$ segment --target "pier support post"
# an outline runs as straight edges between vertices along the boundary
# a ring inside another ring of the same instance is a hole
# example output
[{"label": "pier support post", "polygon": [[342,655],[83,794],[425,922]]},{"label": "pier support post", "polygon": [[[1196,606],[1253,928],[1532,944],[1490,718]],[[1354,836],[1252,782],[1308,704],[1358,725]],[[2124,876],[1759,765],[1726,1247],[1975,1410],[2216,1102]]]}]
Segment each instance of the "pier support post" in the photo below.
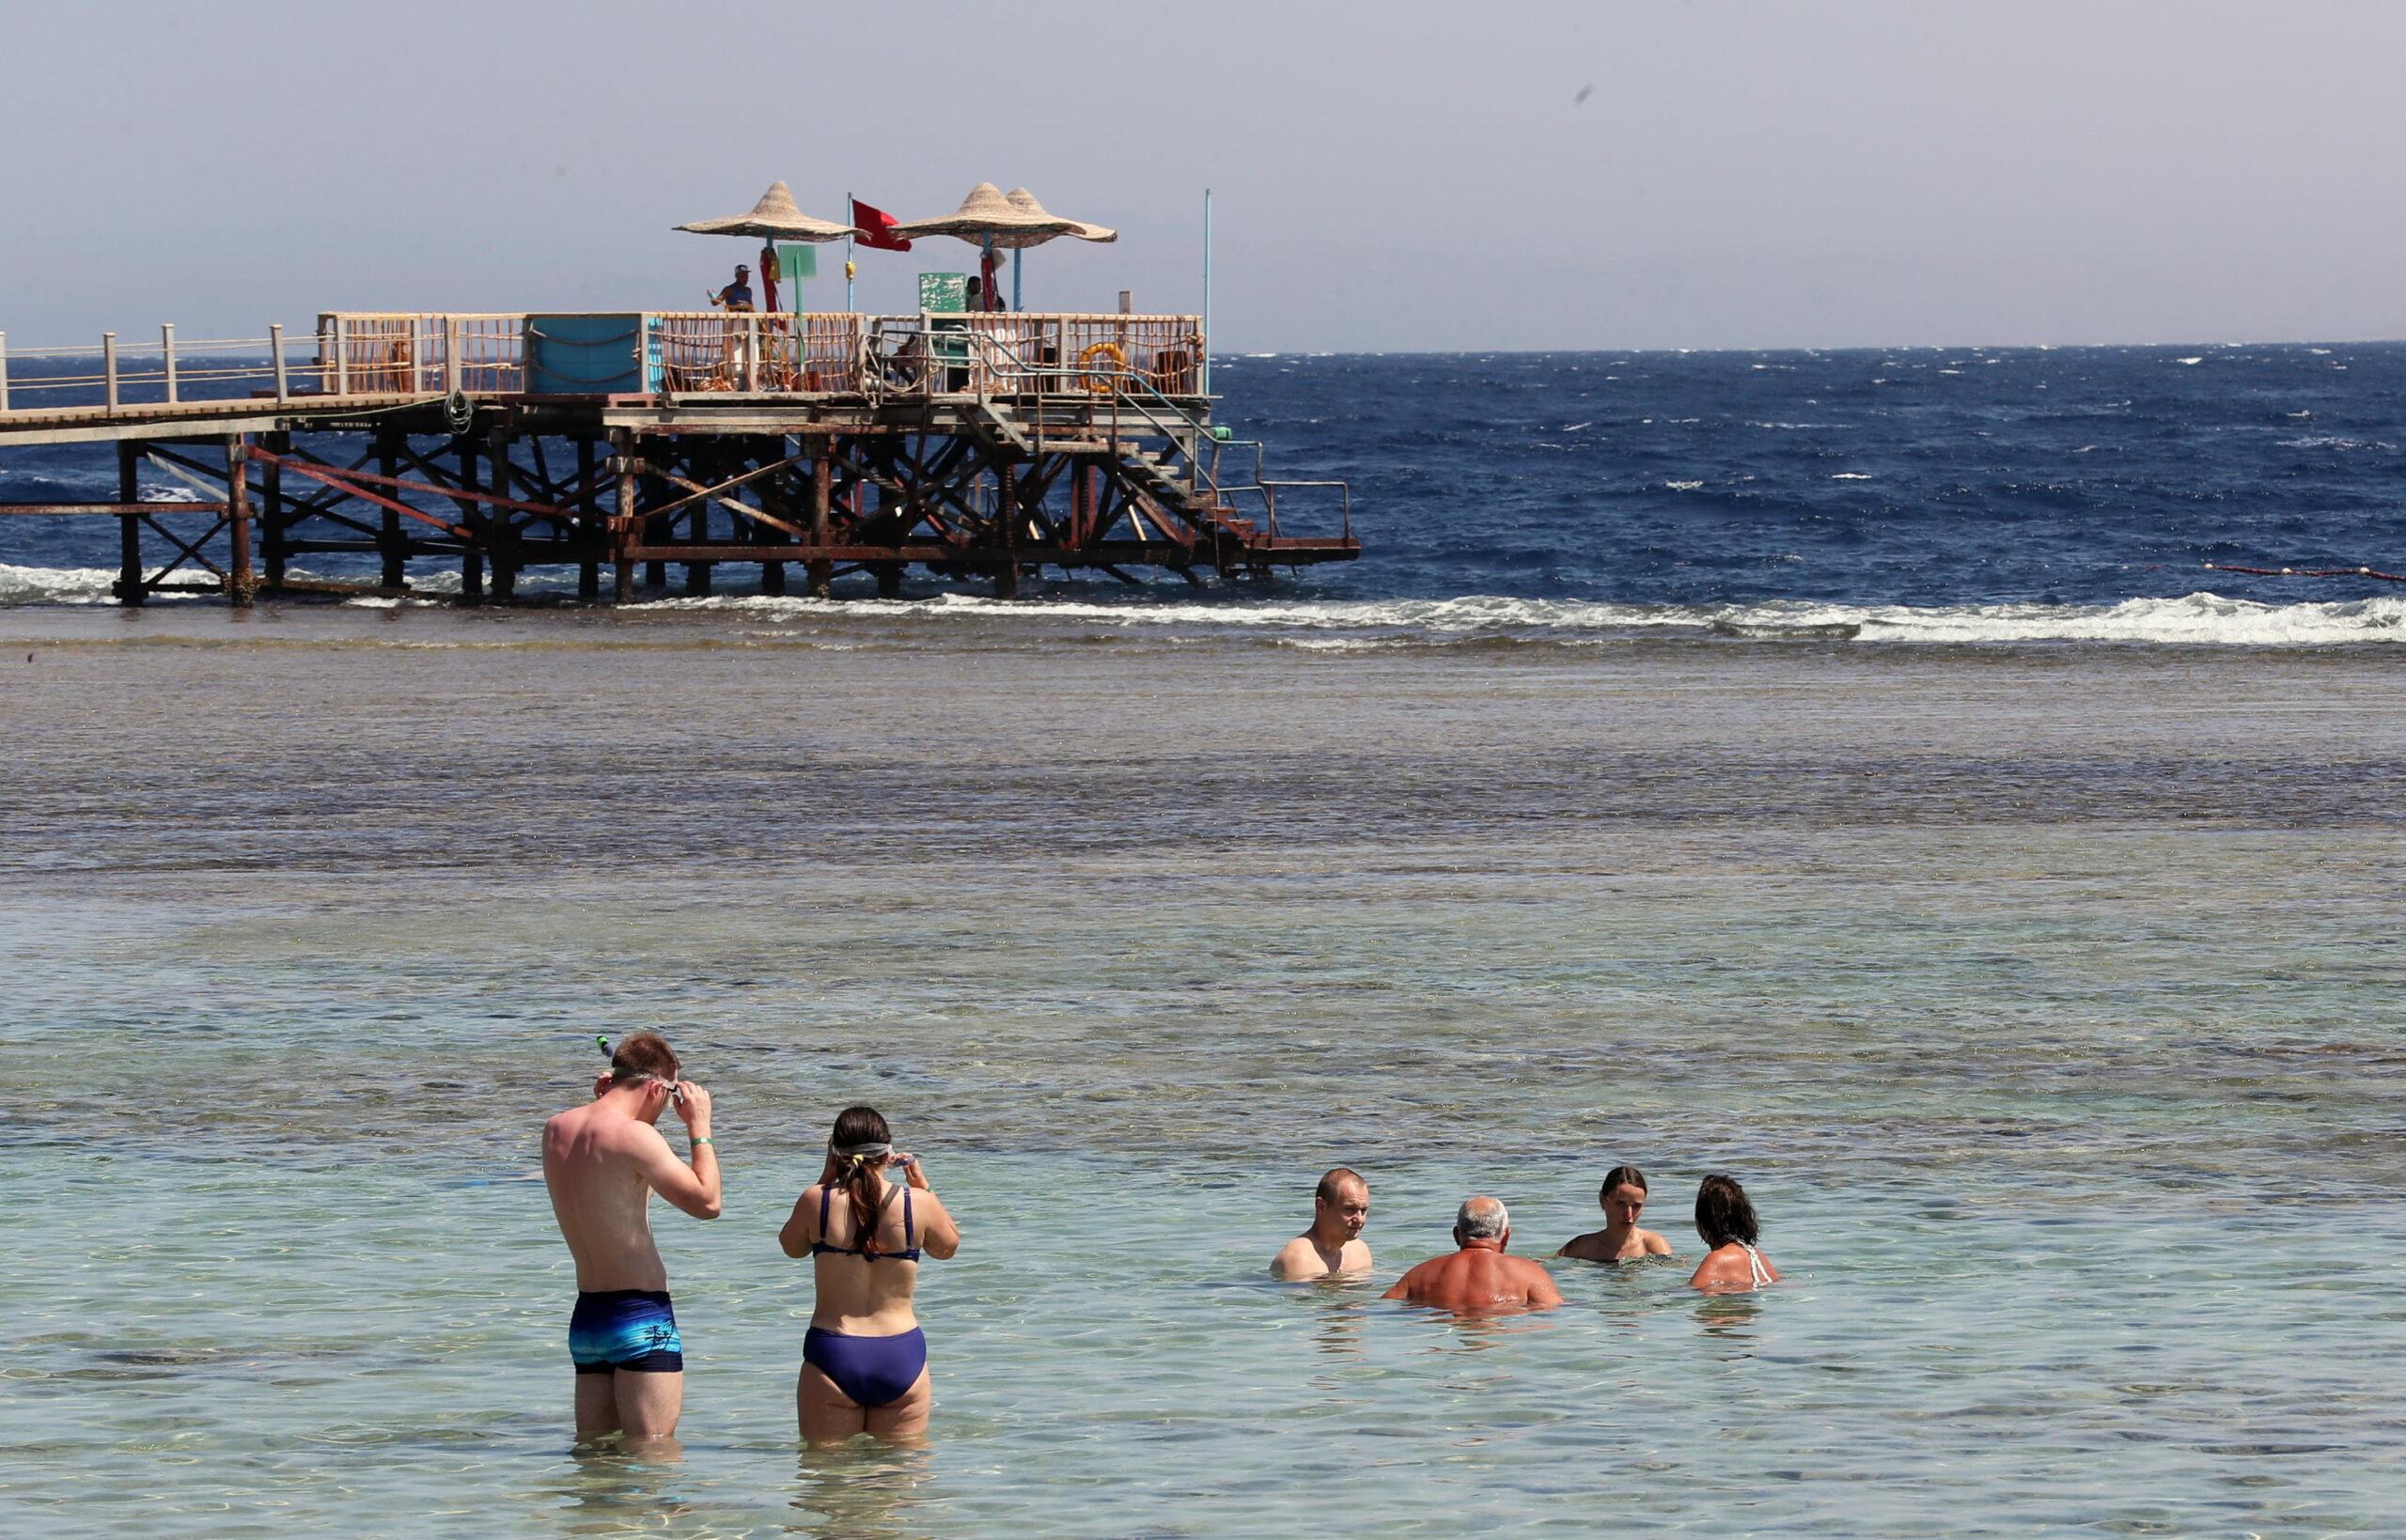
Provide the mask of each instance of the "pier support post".
[{"label": "pier support post", "polygon": [[[630,439],[629,453],[641,449],[640,459],[649,484],[639,489],[637,506],[647,503],[654,506],[666,500],[659,494],[662,483],[649,475],[651,454],[665,452],[656,440],[652,447],[642,447]],[[666,561],[657,558],[647,560],[644,568],[644,586],[650,590],[664,590],[667,584]],[[653,520],[647,514],[635,520],[630,527],[640,537],[638,543],[651,544],[654,537]]]},{"label": "pier support post", "polygon": [[[468,603],[480,603],[484,597],[484,558],[481,545],[472,540],[463,551],[461,558],[461,600]],[[472,440],[462,438],[460,447],[461,479],[463,490],[477,490],[475,449]],[[481,536],[481,525],[474,503],[459,503],[461,524]]]},{"label": "pier support post", "polygon": [[[833,465],[832,449],[823,449],[813,460],[810,515],[810,532],[813,545],[822,550],[829,542]],[[811,559],[806,565],[807,591],[810,598],[822,599],[831,596],[833,563],[823,558]]]},{"label": "pier support post", "polygon": [[[901,595],[906,564],[898,561],[879,564],[873,570],[880,599],[898,599]],[[887,488],[879,485],[875,491],[875,506],[877,519],[882,522],[891,505],[892,494]]]},{"label": "pier support post", "polygon": [[[482,526],[491,536],[493,599],[506,603],[513,600],[518,566],[514,532],[508,510],[496,506],[489,510],[489,521]],[[509,497],[513,472],[509,456],[510,439],[505,428],[497,426],[491,431],[489,454],[489,490],[498,496]]]},{"label": "pier support post", "polygon": [[[383,589],[397,591],[406,587],[406,542],[399,514],[392,509],[381,509],[378,542],[381,566],[380,584]],[[396,474],[398,470],[396,447],[390,428],[379,428],[376,437],[380,474],[389,477]]]},{"label": "pier support post", "polygon": [[[689,541],[695,545],[707,545],[710,539],[711,502],[705,498],[694,503],[686,519]],[[712,564],[706,561],[687,561],[685,565],[685,592],[690,596],[708,596],[712,590]],[[695,462],[695,458],[689,448],[682,468],[687,476],[707,483],[718,478],[714,472]]]},{"label": "pier support post", "polygon": [[615,512],[611,526],[614,562],[614,599],[619,604],[632,601],[634,589],[634,563],[625,554],[640,530],[636,520],[637,490],[631,436],[622,430],[612,430],[611,445],[617,476],[617,495]]},{"label": "pier support post", "polygon": [[[262,465],[260,533],[266,569],[264,588],[271,594],[280,593],[286,586],[289,535],[280,480],[281,465],[273,459]],[[278,433],[264,436],[273,454],[281,456],[289,452],[289,434]]]},{"label": "pier support post", "polygon": [[[787,563],[765,554],[760,565],[760,589],[765,596],[781,597],[787,593]],[[752,541],[766,546],[783,546],[786,542],[780,537],[773,537],[768,529],[756,525],[749,531]]]},{"label": "pier support post", "polygon": [[[141,550],[139,515],[119,515],[120,573],[113,590],[123,605],[130,607],[140,606],[146,598]],[[117,446],[118,469],[118,500],[125,505],[138,501],[136,464],[139,446],[131,441],[120,441]]]},{"label": "pier support post", "polygon": [[1018,556],[1019,534],[1024,512],[1018,506],[1016,472],[1007,465],[997,471],[996,507],[1000,525],[1002,563],[997,572],[995,592],[998,599],[1015,599],[1018,594],[1020,573]]},{"label": "pier support post", "polygon": [[578,599],[586,603],[599,600],[599,552],[601,541],[598,491],[592,490],[596,459],[594,440],[581,434],[576,441],[577,485],[585,490],[577,524],[580,549],[585,552],[578,567]]},{"label": "pier support post", "polygon": [[227,509],[229,547],[227,588],[231,605],[242,610],[253,607],[257,585],[252,565],[251,515],[248,497],[247,443],[239,433],[228,438],[226,444],[227,484]]}]

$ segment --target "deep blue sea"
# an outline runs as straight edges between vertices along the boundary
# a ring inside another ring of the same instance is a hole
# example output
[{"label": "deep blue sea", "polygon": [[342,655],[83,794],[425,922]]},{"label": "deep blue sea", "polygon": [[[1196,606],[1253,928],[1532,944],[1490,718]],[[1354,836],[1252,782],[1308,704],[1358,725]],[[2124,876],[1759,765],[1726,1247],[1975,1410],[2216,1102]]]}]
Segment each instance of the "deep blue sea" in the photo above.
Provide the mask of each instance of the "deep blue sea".
[{"label": "deep blue sea", "polygon": [[[2379,639],[2397,626],[2398,585],[2367,579],[2271,579],[2203,570],[2204,564],[2406,567],[2400,443],[2406,441],[2406,344],[2343,344],[1680,353],[1242,355],[1214,364],[1223,423],[1266,441],[1271,477],[1350,481],[1362,560],[1211,598],[1164,580],[1156,598],[1183,611],[1299,604],[1321,622],[1427,622],[1427,609],[1388,610],[1397,601],[1520,600],[1471,612],[1482,626],[1833,625],[1933,636],[2257,641]],[[20,520],[0,524],[0,603],[103,598],[117,536],[108,522]],[[108,449],[0,452],[0,497],[106,497],[115,481]],[[1060,599],[1148,602],[1109,582],[1068,579],[1033,591]],[[1290,529],[1334,525],[1330,495],[1297,491],[1283,505]],[[152,471],[151,494],[181,496],[176,483]],[[914,598],[946,592],[914,576]]]}]

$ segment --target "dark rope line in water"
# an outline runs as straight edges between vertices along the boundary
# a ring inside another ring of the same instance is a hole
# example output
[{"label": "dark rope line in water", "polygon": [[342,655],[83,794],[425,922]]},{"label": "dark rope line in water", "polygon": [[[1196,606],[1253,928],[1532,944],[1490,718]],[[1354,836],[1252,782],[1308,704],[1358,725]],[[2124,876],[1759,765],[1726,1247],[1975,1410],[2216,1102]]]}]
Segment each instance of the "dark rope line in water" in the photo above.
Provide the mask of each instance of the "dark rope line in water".
[{"label": "dark rope line in water", "polygon": [[2323,568],[2265,568],[2210,563],[2203,564],[2205,569],[2256,575],[2319,577],[2357,576],[2393,583],[2406,583],[2406,575],[2383,571],[2367,567]]}]

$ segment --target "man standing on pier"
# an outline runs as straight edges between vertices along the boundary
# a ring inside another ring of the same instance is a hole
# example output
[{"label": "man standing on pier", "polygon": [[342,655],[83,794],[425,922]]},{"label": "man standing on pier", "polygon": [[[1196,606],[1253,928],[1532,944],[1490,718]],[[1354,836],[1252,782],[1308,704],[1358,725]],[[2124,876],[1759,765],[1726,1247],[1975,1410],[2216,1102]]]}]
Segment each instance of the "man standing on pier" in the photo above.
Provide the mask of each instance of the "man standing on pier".
[{"label": "man standing on pier", "polygon": [[[630,1440],[671,1438],[681,1411],[683,1359],[664,1267],[648,1226],[648,1206],[654,1191],[696,1219],[714,1219],[721,1213],[721,1181],[711,1131],[711,1097],[701,1086],[680,1079],[680,1060],[658,1034],[639,1033],[623,1040],[594,1086],[595,1100],[550,1118],[543,1134],[543,1170],[557,1222],[574,1260],[579,1294],[568,1334],[575,1371],[575,1423],[579,1443],[617,1432]],[[672,1104],[688,1128],[692,1163],[681,1162],[653,1125]]]},{"label": "man standing on pier", "polygon": [[1484,1195],[1472,1197],[1461,1205],[1453,1233],[1459,1250],[1412,1268],[1383,1298],[1464,1314],[1527,1308],[1541,1309],[1561,1305],[1562,1298],[1547,1271],[1539,1263],[1505,1255],[1510,1234],[1508,1212],[1498,1199]]},{"label": "man standing on pier", "polygon": [[750,270],[748,265],[740,264],[735,267],[733,280],[722,289],[710,294],[711,304],[733,313],[749,313],[755,311],[754,293],[750,282]]}]

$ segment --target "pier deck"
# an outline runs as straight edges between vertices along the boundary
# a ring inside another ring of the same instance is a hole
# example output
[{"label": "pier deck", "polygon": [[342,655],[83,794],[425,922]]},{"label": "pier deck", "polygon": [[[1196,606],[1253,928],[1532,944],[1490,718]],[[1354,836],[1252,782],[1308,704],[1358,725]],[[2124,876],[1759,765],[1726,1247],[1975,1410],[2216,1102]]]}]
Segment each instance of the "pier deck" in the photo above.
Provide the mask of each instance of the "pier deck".
[{"label": "pier deck", "polygon": [[[682,568],[684,592],[708,593],[719,564],[757,565],[763,591],[782,594],[791,566],[815,596],[849,571],[873,574],[879,594],[897,594],[910,567],[1015,594],[1021,576],[1044,568],[1099,570],[1133,583],[1148,568],[1200,582],[1358,556],[1343,483],[1263,479],[1260,444],[1214,427],[1200,319],[1190,316],[634,313],[610,316],[325,313],[305,360],[289,360],[283,337],[178,345],[171,329],[143,348],[0,352],[0,450],[107,442],[117,450],[117,497],[109,501],[0,504],[0,514],[117,519],[120,601],[133,605],[158,592],[218,588],[234,599],[330,585],[295,577],[295,559],[332,552],[374,556],[378,576],[350,585],[403,593],[414,563],[458,564],[464,599],[509,599],[528,568],[573,566],[580,598],[630,599],[666,587],[668,567]],[[185,503],[141,495],[146,465],[197,495]]]}]

